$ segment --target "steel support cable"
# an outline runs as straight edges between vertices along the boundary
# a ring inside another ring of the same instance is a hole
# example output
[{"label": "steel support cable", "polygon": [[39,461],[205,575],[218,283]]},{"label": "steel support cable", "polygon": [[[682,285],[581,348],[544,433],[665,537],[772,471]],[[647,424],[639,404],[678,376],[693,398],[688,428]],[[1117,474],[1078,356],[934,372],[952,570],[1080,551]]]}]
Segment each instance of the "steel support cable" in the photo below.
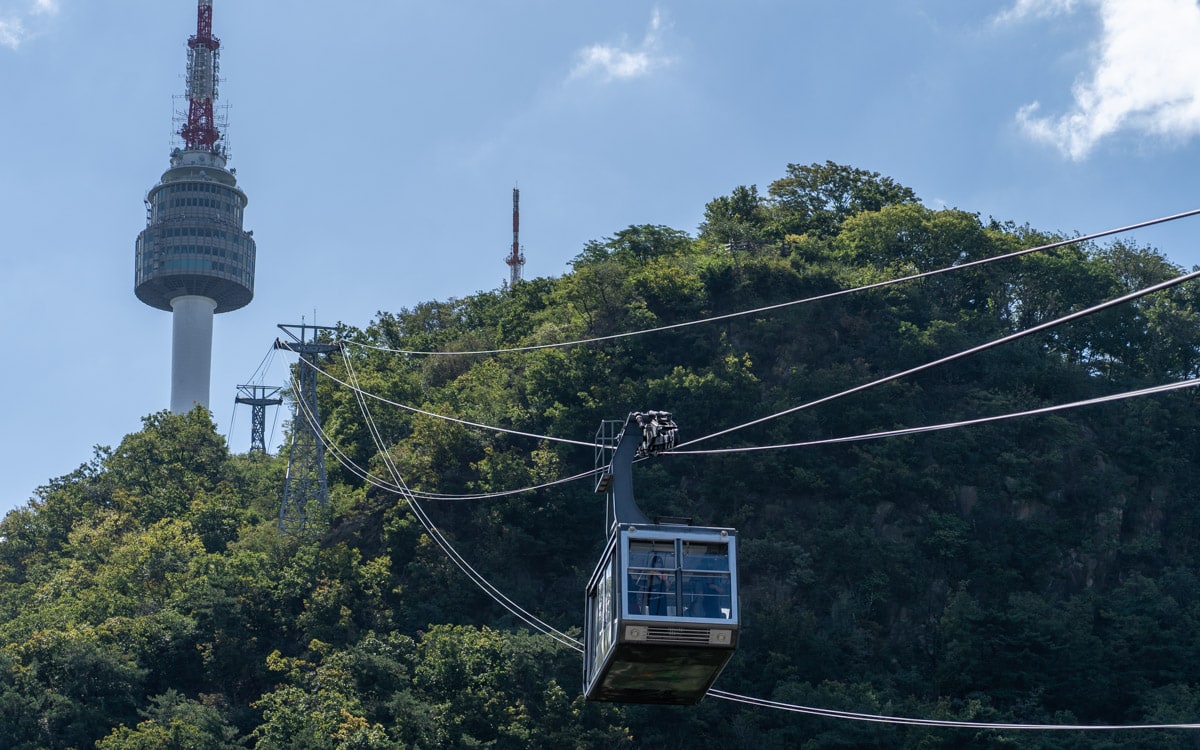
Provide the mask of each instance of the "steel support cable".
[{"label": "steel support cable", "polygon": [[[368,429],[395,485],[403,489],[405,500],[429,535],[458,568],[487,595],[519,619],[539,631],[551,637],[561,644],[582,653],[582,644],[576,639],[560,631],[521,607],[505,595],[486,578],[472,567],[458,552],[432,521],[414,496],[409,492],[396,466],[392,460],[371,414],[361,389],[355,388],[356,398]],[[350,358],[346,355],[348,376],[357,381]]]},{"label": "steel support cable", "polygon": [[343,343],[388,353],[416,356],[454,356],[487,355],[524,352],[555,348],[564,348],[661,332],[768,312],[907,282],[1032,254],[1182,219],[1200,215],[1200,208],[1095,233],[1058,241],[1001,255],[976,260],[847,289],[743,311],[646,329],[566,342],[474,351],[423,351],[398,349],[359,342],[344,341]]},{"label": "steel support cable", "polygon": [[[339,378],[314,364],[301,359],[300,361],[316,370],[316,372],[362,396],[366,396],[382,403],[414,413],[484,430],[572,445],[594,448],[594,443],[561,438],[488,425],[439,414],[390,400],[364,390],[359,387]],[[344,348],[346,342],[340,342]]]},{"label": "steel support cable", "polygon": [[[377,488],[394,495],[404,496],[406,489],[390,482],[386,479],[378,476],[356,462],[332,440],[328,433],[322,428],[318,428],[324,444],[338,463],[352,475]],[[496,493],[481,493],[473,495],[461,495],[426,493],[411,490],[407,491],[419,499],[434,501],[457,500],[482,500],[516,494],[571,481],[597,473],[597,469],[582,474],[537,487],[526,488]],[[301,405],[302,410],[308,415],[307,406]],[[293,386],[297,382],[293,379]]]},{"label": "steel support cable", "polygon": [[358,464],[343,451],[333,444],[326,444],[336,461],[352,474],[375,487],[387,492],[407,498],[405,492],[421,500],[434,502],[457,501],[475,501],[496,499],[546,488],[592,476],[604,470],[593,470],[545,484],[537,486],[491,493],[463,494],[427,493],[411,490],[395,485]]},{"label": "steel support cable", "polygon": [[[1022,411],[943,423],[782,444],[699,450],[673,450],[663,455],[715,455],[820,446],[858,442],[976,426],[1001,421],[1051,413],[1179,390],[1200,386],[1200,377],[1188,380]],[[454,500],[482,500],[499,498],[547,488],[593,476],[604,469],[593,469],[576,475],[529,487],[490,493],[431,493],[408,490],[417,498],[433,501]],[[375,476],[346,457],[341,463],[362,479],[370,481]],[[398,494],[400,490],[384,480],[372,482],[376,486]],[[330,444],[331,449],[340,453],[336,446]],[[322,429],[322,436],[328,438]]]},{"label": "steel support cable", "polygon": [[[322,440],[322,445],[334,456],[335,460],[353,475],[378,488],[393,494],[402,494],[405,489],[389,482],[385,479],[377,476],[357,463],[339,447],[324,428],[318,425],[317,430]],[[297,402],[306,417],[310,422],[314,421],[306,404]],[[298,387],[298,382],[292,377],[293,388]]]},{"label": "steel support cable", "polygon": [[[432,539],[461,571],[490,597],[519,619],[537,631],[552,638],[561,644],[578,651],[582,651],[582,645],[576,640],[552,627],[521,608],[506,597],[463,559],[435,525],[403,484],[390,483],[367,472],[332,443],[326,442],[336,460],[354,474],[375,486],[402,496]],[[363,414],[373,438],[379,434],[368,412]],[[306,419],[313,420],[305,405],[301,404],[301,408],[305,413]],[[380,442],[375,441],[376,448],[382,453],[386,453]],[[395,476],[399,478],[394,466],[385,458]],[[365,401],[359,400],[360,406],[365,408]]]},{"label": "steel support cable", "polygon": [[711,455],[818,446],[870,440],[967,427],[1005,420],[1045,414],[1093,405],[1184,389],[1200,385],[1200,379],[1189,380],[1066,403],[1010,413],[924,426],[905,428],[832,438],[819,439],[794,443],[759,446],[748,446],[733,448],[694,450],[672,450],[662,455]]},{"label": "steel support cable", "polygon": [[[254,378],[259,376],[259,374],[269,367],[276,352],[274,346],[270,346],[263,358],[252,374],[250,380],[244,382],[255,383]],[[238,404],[236,398],[235,399],[226,436],[227,443],[231,442],[231,438],[234,430]],[[272,437],[274,430],[274,424],[272,430]]]},{"label": "steel support cable", "polygon": [[[528,487],[489,493],[427,493],[400,487],[391,483],[387,479],[378,477],[369,469],[358,464],[337,445],[323,427],[318,425],[317,429],[324,443],[340,464],[354,475],[378,488],[393,494],[403,495],[406,491],[421,500],[437,501],[472,501],[496,499],[539,490],[565,484],[598,474],[605,469],[594,469],[571,476]],[[308,406],[302,406],[306,414]],[[294,377],[293,386],[297,386]]]},{"label": "steel support cable", "polygon": [[959,728],[997,730],[1052,731],[1120,731],[1145,730],[1200,730],[1200,724],[1187,723],[1175,724],[1164,723],[1160,724],[1112,725],[995,723],[914,718],[842,711],[805,706],[751,697],[716,689],[710,689],[707,695],[719,699],[767,708],[828,718],[854,721],[940,728]]},{"label": "steel support cable", "polygon": [[434,501],[472,501],[497,499],[559,486],[597,475],[606,469],[602,468],[590,470],[573,475],[537,485],[515,489],[484,493],[434,493],[411,491],[413,495],[423,500]]},{"label": "steel support cable", "polygon": [[1191,272],[1037,325],[897,373],[879,378],[834,394],[801,404],[766,416],[679,444],[676,449],[687,447],[819,405],[946,364],[1094,314],[1178,285],[1200,277],[1200,269]]},{"label": "steel support cable", "polygon": [[[408,495],[405,499],[411,509],[430,537],[462,572],[487,595],[520,620],[536,630],[552,638],[561,644],[577,651],[582,651],[582,646],[574,639],[559,631],[519,606],[505,595],[463,558],[426,513],[415,497]],[[398,475],[395,481],[402,484],[402,480]]]},{"label": "steel support cable", "polygon": [[[528,487],[489,493],[428,493],[412,490],[405,490],[420,499],[435,501],[454,500],[487,500],[535,491],[576,481],[600,473],[604,469],[593,469],[567,477]],[[348,455],[344,460],[339,459],[339,463],[349,469],[353,466],[352,473],[369,482],[370,470],[355,463]],[[324,428],[318,425],[317,429],[325,443],[335,454],[340,452]],[[385,478],[371,484],[396,494],[401,494],[402,490],[394,485],[388,483]],[[354,386],[331,375],[320,368],[316,368],[317,372],[323,374],[353,391]],[[428,412],[421,412],[427,415],[460,422],[462,421]],[[482,427],[503,431],[503,428],[495,428],[488,426]],[[555,439],[541,435],[549,441]],[[372,395],[365,391],[361,392],[367,395]],[[530,436],[527,432],[521,435]]]},{"label": "steel support cable", "polygon": [[274,437],[279,417],[280,409],[275,409],[272,421],[272,425],[270,433],[270,438],[267,444],[268,450],[269,453],[269,447],[274,444]]},{"label": "steel support cable", "polygon": [[278,350],[273,345],[268,348],[266,353],[253,373],[247,383],[256,383],[255,378],[269,369]]},{"label": "steel support cable", "polygon": [[[1200,378],[1188,380],[1022,411],[943,423],[782,444],[699,450],[673,450],[664,455],[714,455],[821,446],[857,442],[963,428],[1012,419],[1040,415],[1200,386]],[[409,490],[417,498],[430,501],[466,501],[495,499],[549,488],[593,476],[604,469],[593,469],[568,477],[529,487],[488,493],[433,493]],[[368,469],[357,464],[333,443],[324,429],[320,428],[322,436],[341,464],[355,475],[379,488],[400,495],[401,489],[374,475]]]},{"label": "steel support cable", "polygon": [[[329,450],[337,462],[353,474],[371,485],[398,495],[402,489],[373,474],[356,463],[331,440],[327,432],[322,428],[318,426],[318,431],[322,440],[323,447]],[[297,401],[298,406],[304,414],[305,418],[312,422],[312,416],[308,409],[307,405]],[[291,381],[294,388],[298,388],[298,383],[293,377]]]},{"label": "steel support cable", "polygon": [[[427,515],[416,499],[410,495],[404,498],[419,521],[433,540],[460,570],[490,597],[514,615],[536,630],[550,636],[560,643],[577,650],[582,648],[571,638],[563,634],[521,608],[506,597],[462,558]],[[364,399],[359,393],[356,398],[363,412],[364,419],[380,453],[393,476],[394,481],[397,486],[404,488],[404,484],[381,439],[380,435]]]},{"label": "steel support cable", "polygon": [[[404,488],[393,484],[385,479],[380,477],[358,464],[333,442],[329,440],[328,434],[322,429],[320,433],[324,441],[323,445],[330,451],[336,461],[352,475],[377,488],[391,494],[403,496]],[[424,497],[419,493],[413,492],[414,495],[422,499],[441,499]],[[301,407],[307,415],[307,406]]]},{"label": "steel support cable", "polygon": [[225,435],[226,444],[231,446],[232,440],[232,436],[236,425],[237,407],[238,405],[236,399],[231,409],[231,415]]},{"label": "steel support cable", "polygon": [[472,501],[496,499],[545,489],[569,483],[593,476],[604,471],[603,468],[590,470],[573,475],[537,485],[515,489],[484,493],[432,493],[409,490],[413,495],[419,499],[436,502],[441,501]]}]

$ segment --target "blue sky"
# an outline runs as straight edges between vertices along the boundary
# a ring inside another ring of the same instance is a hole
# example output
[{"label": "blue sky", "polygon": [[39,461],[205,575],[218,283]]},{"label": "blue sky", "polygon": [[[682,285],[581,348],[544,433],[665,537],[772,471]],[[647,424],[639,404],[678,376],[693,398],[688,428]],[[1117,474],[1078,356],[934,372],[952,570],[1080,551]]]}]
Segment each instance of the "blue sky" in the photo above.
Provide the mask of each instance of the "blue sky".
[{"label": "blue sky", "polygon": [[[1051,231],[1087,233],[1200,207],[1196,174],[1200,146],[1200,8],[1194,0],[899,0],[829,3],[788,0],[673,0],[633,2],[342,0],[338,3],[214,0],[214,31],[222,41],[220,104],[228,104],[228,141],[259,249],[255,301],[215,321],[211,409],[235,451],[248,446],[250,412],[233,407],[236,385],[249,381],[284,322],[368,324],[377,313],[500,287],[511,237],[511,188],[520,186],[526,277],[560,275],[586,242],[643,222],[695,232],[706,202],[743,184],[765,188],[791,164],[833,161],[883,173],[912,188],[931,207],[954,207]],[[4,264],[0,293],[9,359],[3,370],[5,456],[0,485],[0,512],[25,503],[37,487],[89,460],[96,444],[114,446],[169,400],[170,317],[133,297],[133,242],[146,221],[142,199],[168,165],[174,110],[184,89],[185,40],[195,29],[194,0],[0,0],[0,130],[6,146],[0,170],[0,219]],[[1199,218],[1133,234],[1187,269],[1200,262]],[[280,355],[266,381],[281,383],[288,359]]]}]

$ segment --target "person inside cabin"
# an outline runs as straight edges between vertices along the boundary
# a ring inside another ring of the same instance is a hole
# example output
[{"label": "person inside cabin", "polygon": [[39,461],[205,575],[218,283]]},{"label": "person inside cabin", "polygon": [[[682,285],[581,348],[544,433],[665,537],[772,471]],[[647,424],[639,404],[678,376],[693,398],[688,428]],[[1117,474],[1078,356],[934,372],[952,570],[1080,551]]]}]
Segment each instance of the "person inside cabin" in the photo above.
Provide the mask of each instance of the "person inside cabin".
[{"label": "person inside cabin", "polygon": [[687,614],[692,617],[715,618],[729,618],[730,599],[728,581],[724,576],[696,576],[693,580],[692,596]]},{"label": "person inside cabin", "polygon": [[655,572],[639,574],[630,591],[630,613],[637,614],[659,616],[668,616],[673,614],[674,606],[674,593],[671,576],[663,567],[663,561],[659,555],[655,555],[650,563]]},{"label": "person inside cabin", "polygon": [[729,618],[731,614],[731,597],[727,563],[723,549],[716,553],[711,549],[707,549],[690,557],[690,566],[698,572],[685,575],[686,594],[688,598],[684,616],[706,618]]},{"label": "person inside cabin", "polygon": [[672,577],[667,571],[663,570],[662,560],[656,555],[651,566],[657,570],[650,577],[650,614],[659,616],[674,615],[674,587],[672,583]]}]

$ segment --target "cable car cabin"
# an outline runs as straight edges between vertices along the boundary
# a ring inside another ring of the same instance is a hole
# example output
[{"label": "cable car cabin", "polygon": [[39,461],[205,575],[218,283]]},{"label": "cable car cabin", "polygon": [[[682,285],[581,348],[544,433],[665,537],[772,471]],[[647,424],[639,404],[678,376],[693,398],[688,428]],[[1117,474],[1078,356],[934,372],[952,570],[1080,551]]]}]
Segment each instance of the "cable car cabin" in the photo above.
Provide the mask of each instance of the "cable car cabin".
[{"label": "cable car cabin", "polygon": [[733,654],[738,638],[738,611],[735,532],[731,529],[675,525],[618,523],[586,590],[584,689],[587,700],[685,705],[701,701]]}]

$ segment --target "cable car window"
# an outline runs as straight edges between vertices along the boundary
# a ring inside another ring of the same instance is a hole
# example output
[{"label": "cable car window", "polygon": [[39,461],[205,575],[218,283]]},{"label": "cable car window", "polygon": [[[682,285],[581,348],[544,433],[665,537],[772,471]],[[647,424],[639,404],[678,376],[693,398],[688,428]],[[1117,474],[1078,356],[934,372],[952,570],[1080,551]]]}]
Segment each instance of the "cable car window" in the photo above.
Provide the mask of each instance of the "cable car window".
[{"label": "cable car window", "polygon": [[613,602],[614,594],[614,570],[613,561],[609,560],[603,575],[597,581],[594,605],[594,620],[593,625],[596,636],[594,646],[593,660],[598,663],[610,650],[615,636],[616,614]]},{"label": "cable car window", "polygon": [[678,610],[678,575],[674,540],[639,540],[630,542],[628,569],[628,606],[630,615],[675,616]]},{"label": "cable car window", "polygon": [[729,571],[728,545],[723,543],[714,543],[683,541],[683,567],[690,570]]},{"label": "cable car window", "polygon": [[630,542],[628,566],[630,569],[637,568],[663,568],[672,570],[676,568],[674,539],[663,540],[634,540]]},{"label": "cable car window", "polygon": [[707,543],[683,541],[683,553],[682,590],[685,604],[683,614],[690,617],[728,619],[732,618],[732,604],[728,545],[723,543]]}]

